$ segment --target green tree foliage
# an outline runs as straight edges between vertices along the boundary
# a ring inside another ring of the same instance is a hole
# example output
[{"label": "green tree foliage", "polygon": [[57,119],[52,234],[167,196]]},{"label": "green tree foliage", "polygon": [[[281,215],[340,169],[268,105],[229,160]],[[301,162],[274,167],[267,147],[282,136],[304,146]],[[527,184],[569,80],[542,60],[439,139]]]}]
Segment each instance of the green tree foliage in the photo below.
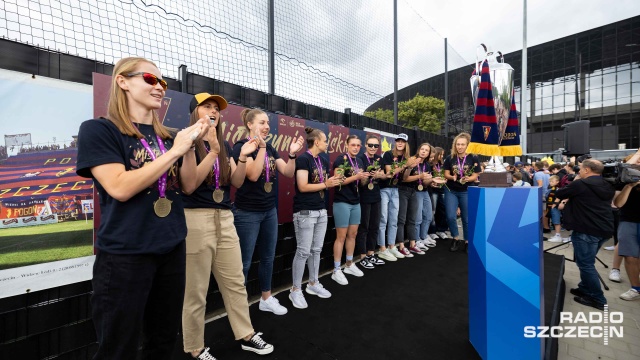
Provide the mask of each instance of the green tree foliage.
[{"label": "green tree foliage", "polygon": [[416,94],[416,96],[408,101],[400,102],[398,105],[398,115],[399,121],[402,121],[405,126],[411,127],[416,126],[420,129],[430,132],[440,132],[443,123],[445,104],[443,100],[433,97]]},{"label": "green tree foliage", "polygon": [[393,110],[380,108],[374,111],[365,111],[363,115],[372,118],[380,120],[391,123],[395,122],[394,121],[394,115]]},{"label": "green tree foliage", "polygon": [[[435,133],[439,132],[443,126],[445,104],[443,100],[434,97],[417,94],[415,97],[407,101],[399,102],[398,107],[398,115],[399,123],[404,126],[409,127],[417,126],[419,129]],[[393,123],[393,110],[385,109],[379,109],[372,111],[367,111],[363,115],[387,122]]]}]

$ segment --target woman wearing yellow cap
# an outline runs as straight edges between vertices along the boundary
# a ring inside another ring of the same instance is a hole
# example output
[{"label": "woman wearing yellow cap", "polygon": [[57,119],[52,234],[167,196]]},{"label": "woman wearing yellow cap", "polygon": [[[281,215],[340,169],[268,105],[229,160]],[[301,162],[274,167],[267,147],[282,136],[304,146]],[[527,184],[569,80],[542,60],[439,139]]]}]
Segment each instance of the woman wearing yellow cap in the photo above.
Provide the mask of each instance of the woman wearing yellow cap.
[{"label": "woman wearing yellow cap", "polygon": [[224,302],[225,307],[236,340],[242,340],[241,348],[263,355],[273,352],[273,346],[267,343],[261,338],[261,334],[254,331],[250,320],[239,240],[234,223],[234,217],[231,210],[230,186],[240,187],[245,180],[247,155],[252,153],[259,147],[256,139],[248,140],[241,148],[238,163],[230,157],[231,149],[228,143],[223,140],[220,111],[227,107],[227,102],[222,96],[205,93],[195,94],[190,105],[190,124],[195,123],[204,118],[211,122],[211,126],[204,139],[195,142],[197,163],[196,190],[183,196],[188,230],[187,238],[186,285],[182,318],[184,351],[199,359],[209,359],[213,357],[204,343],[204,329],[206,300],[210,276],[213,273]]}]

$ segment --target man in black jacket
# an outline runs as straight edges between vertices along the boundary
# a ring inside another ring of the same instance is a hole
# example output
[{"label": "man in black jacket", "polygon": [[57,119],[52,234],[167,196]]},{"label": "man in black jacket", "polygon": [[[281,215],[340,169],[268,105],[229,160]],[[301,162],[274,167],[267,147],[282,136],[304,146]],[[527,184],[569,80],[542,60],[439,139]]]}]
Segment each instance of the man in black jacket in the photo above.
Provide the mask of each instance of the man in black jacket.
[{"label": "man in black jacket", "polygon": [[580,167],[579,177],[567,186],[556,191],[556,197],[566,204],[564,208],[564,216],[565,228],[573,230],[571,237],[574,249],[574,258],[580,272],[581,280],[577,288],[570,290],[576,302],[602,310],[607,302],[602,290],[595,265],[595,257],[602,244],[612,236],[614,230],[613,225],[613,217],[611,209],[611,202],[615,194],[614,188],[602,178],[603,164],[597,160],[588,159],[583,161]]}]

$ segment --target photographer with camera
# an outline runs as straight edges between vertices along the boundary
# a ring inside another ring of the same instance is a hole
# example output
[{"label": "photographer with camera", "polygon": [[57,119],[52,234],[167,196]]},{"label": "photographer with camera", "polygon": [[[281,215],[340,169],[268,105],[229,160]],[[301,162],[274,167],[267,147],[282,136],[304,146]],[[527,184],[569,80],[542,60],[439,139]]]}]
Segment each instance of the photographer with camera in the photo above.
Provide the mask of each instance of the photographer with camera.
[{"label": "photographer with camera", "polygon": [[[602,291],[595,265],[596,255],[603,243],[609,239],[613,233],[613,216],[611,210],[611,202],[615,194],[614,188],[601,176],[604,168],[603,164],[597,160],[586,159],[582,162],[578,178],[565,187],[556,191],[556,197],[563,200],[565,228],[573,231],[571,238],[574,249],[574,259],[580,271],[581,280],[577,288],[570,290],[571,294],[575,295],[574,300],[581,304],[603,310],[607,301]],[[566,202],[565,198],[571,200]]]},{"label": "photographer with camera", "polygon": [[[624,263],[631,287],[628,291],[620,295],[620,298],[628,301],[640,299],[640,282],[639,278],[640,272],[640,186],[640,181],[631,183],[620,184],[614,200],[614,205],[620,209],[620,222],[618,230],[618,254],[624,258]],[[624,162],[629,164],[640,164],[640,150]]]}]

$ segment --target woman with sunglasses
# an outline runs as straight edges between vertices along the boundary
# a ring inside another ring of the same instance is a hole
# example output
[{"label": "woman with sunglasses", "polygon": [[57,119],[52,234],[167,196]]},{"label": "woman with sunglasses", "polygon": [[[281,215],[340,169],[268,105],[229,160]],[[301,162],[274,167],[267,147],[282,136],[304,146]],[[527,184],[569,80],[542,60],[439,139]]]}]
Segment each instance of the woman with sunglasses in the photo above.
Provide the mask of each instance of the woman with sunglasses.
[{"label": "woman with sunglasses", "polygon": [[447,180],[445,192],[445,202],[447,221],[452,238],[450,251],[457,251],[462,244],[463,240],[459,240],[459,234],[457,222],[457,210],[460,209],[460,215],[463,227],[464,247],[465,251],[467,250],[468,232],[468,195],[467,190],[468,186],[476,181],[481,170],[480,162],[476,156],[472,154],[467,154],[466,151],[472,137],[467,133],[461,133],[454,138],[452,145],[451,155],[446,158],[443,165],[444,171],[444,175]]},{"label": "woman with sunglasses", "polygon": [[238,237],[234,224],[230,196],[231,184],[238,189],[245,180],[247,156],[257,150],[258,142],[255,138],[248,141],[241,147],[238,163],[229,158],[232,149],[223,137],[220,111],[227,107],[227,102],[222,96],[200,93],[195,95],[190,104],[190,123],[195,124],[202,118],[210,120],[211,125],[204,139],[196,142],[197,175],[196,180],[197,188],[194,192],[183,195],[188,233],[186,240],[186,286],[182,318],[184,351],[196,359],[208,359],[212,357],[204,342],[205,309],[210,277],[213,273],[224,303],[228,318],[236,340],[242,340],[240,348],[263,355],[273,352],[273,346],[262,339],[262,333],[256,333],[251,324],[247,294],[245,286],[241,254]]},{"label": "woman with sunglasses", "polygon": [[240,162],[241,150],[245,143],[255,138],[259,145],[258,149],[246,157],[246,179],[235,195],[234,223],[240,240],[244,275],[246,284],[254,250],[258,245],[259,255],[258,279],[261,292],[259,309],[263,311],[272,312],[277,315],[283,315],[288,312],[271,293],[271,281],[277,240],[278,224],[276,204],[276,192],[278,181],[278,173],[290,178],[294,177],[296,153],[303,147],[303,139],[302,135],[292,142],[289,148],[289,162],[281,159],[276,149],[266,142],[270,130],[268,115],[260,109],[246,109],[241,112],[241,117],[248,135],[246,139],[241,139],[234,144],[233,157],[236,163]]},{"label": "woman with sunglasses", "polygon": [[[370,175],[365,170],[363,163],[357,156],[361,147],[361,140],[355,135],[349,135],[346,140],[348,152],[338,157],[333,163],[334,176],[343,177],[343,180],[338,189],[334,191],[333,213],[336,231],[336,238],[333,249],[334,261],[334,269],[331,278],[341,285],[347,285],[348,281],[344,275],[346,273],[358,277],[363,277],[363,272],[354,265],[353,258],[355,247],[355,240],[360,222],[361,215],[359,191],[359,183],[367,179]],[[341,266],[342,253],[346,244],[346,265],[343,273]]]},{"label": "woman with sunglasses", "polygon": [[[415,196],[417,204],[415,225],[416,227],[416,237],[418,240],[415,245],[421,250],[426,251],[430,247],[436,246],[428,235],[428,230],[432,220],[433,212],[429,190],[432,182],[432,170],[429,161],[431,154],[432,146],[428,143],[422,143],[415,156],[421,160],[409,173],[406,181],[413,182],[414,188],[416,192]],[[414,253],[419,253],[414,250],[410,247],[410,251]]]},{"label": "woman with sunglasses", "polygon": [[368,179],[361,182],[359,186],[361,214],[361,219],[356,238],[356,251],[360,254],[362,259],[359,263],[364,269],[372,269],[376,266],[380,266],[386,264],[383,260],[374,255],[375,253],[379,230],[380,214],[380,188],[378,182],[387,177],[381,167],[381,157],[377,153],[380,146],[380,140],[375,134],[368,134],[365,141],[366,147],[364,152],[358,156],[369,175]]},{"label": "woman with sunglasses", "polygon": [[309,281],[306,287],[306,292],[311,295],[315,295],[321,298],[328,298],[332,295],[319,281],[320,254],[323,246],[327,225],[327,218],[326,201],[328,194],[328,188],[338,186],[341,181],[341,177],[328,177],[329,170],[328,161],[319,155],[326,152],[328,145],[326,135],[318,129],[308,127],[304,129],[307,134],[307,142],[308,150],[296,159],[295,195],[293,201],[293,218],[297,247],[293,261],[292,268],[293,285],[290,291],[289,298],[295,308],[304,309],[308,307],[302,289],[302,281],[306,264],[309,270]]},{"label": "woman with sunglasses", "polygon": [[185,239],[187,232],[181,191],[191,192],[195,189],[196,160],[192,145],[208,131],[209,123],[203,119],[176,133],[162,125],[156,112],[161,106],[167,83],[161,79],[160,71],[154,63],[143,58],[131,57],[119,60],[113,71],[107,113],[107,117],[83,122],[79,130],[77,171],[78,175],[93,179],[99,198],[101,217],[95,245],[98,250],[93,269],[92,316],[97,335],[98,347],[93,359],[133,359],[137,357],[141,334],[142,340],[141,359],[170,359],[180,325],[185,283]]}]

